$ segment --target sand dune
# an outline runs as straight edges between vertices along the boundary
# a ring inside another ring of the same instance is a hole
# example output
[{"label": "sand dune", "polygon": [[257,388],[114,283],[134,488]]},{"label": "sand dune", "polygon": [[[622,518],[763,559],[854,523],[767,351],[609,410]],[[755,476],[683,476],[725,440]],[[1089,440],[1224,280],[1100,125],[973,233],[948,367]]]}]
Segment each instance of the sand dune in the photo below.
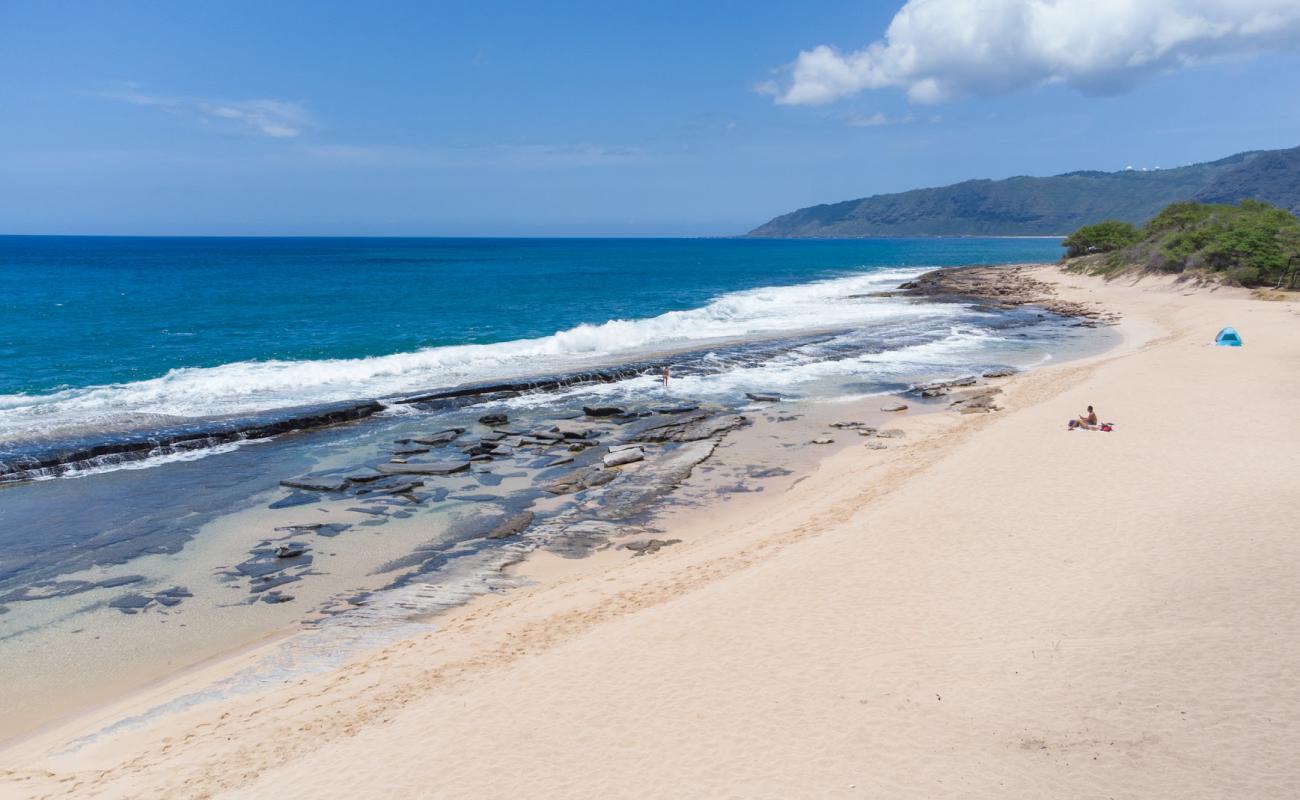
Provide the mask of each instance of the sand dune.
[{"label": "sand dune", "polygon": [[[105,722],[231,669],[221,664],[0,753],[0,794],[19,797],[464,798],[529,797],[1300,797],[1300,546],[1296,510],[1300,505],[1300,321],[1296,303],[1262,302],[1236,291],[1191,291],[1164,281],[1108,284],[1042,269],[1065,298],[1097,302],[1122,314],[1123,345],[1099,357],[1038,370],[1006,382],[1005,409],[989,416],[923,415],[904,419],[905,443],[884,452],[851,447],[786,493],[693,515],[666,533],[685,542],[642,559],[613,550],[579,563],[540,559],[528,565],[538,584],[452,613],[441,630],[357,660],[343,670],[260,695],[206,706],[67,751],[67,742]],[[1091,402],[1117,431],[1066,432],[1065,421]],[[1234,324],[1247,342],[1241,349],[1212,347],[1215,331]]]}]

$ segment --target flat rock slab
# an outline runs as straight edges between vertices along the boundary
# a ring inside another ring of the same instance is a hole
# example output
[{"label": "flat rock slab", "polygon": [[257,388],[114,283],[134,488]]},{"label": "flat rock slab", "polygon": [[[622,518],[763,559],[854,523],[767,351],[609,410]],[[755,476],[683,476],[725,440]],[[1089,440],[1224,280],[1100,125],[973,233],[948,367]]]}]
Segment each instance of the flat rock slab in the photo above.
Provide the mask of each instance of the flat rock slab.
[{"label": "flat rock slab", "polygon": [[348,479],[339,477],[315,477],[305,476],[281,480],[280,485],[285,487],[318,492],[342,492],[348,487]]},{"label": "flat rock slab", "polygon": [[644,451],[638,447],[631,447],[608,453],[602,458],[602,462],[605,467],[613,467],[620,466],[644,460],[645,456]]},{"label": "flat rock slab", "polygon": [[387,474],[448,475],[465,471],[470,468],[470,461],[457,461],[455,462],[438,462],[416,463],[394,464],[390,463],[377,465],[376,469],[380,472]]},{"label": "flat rock slab", "polygon": [[706,439],[728,432],[747,423],[745,416],[733,415],[717,415],[699,414],[674,422],[658,425],[642,430],[633,437],[638,441],[659,443],[668,442],[684,443]]},{"label": "flat rock slab", "polygon": [[897,403],[886,405],[881,407],[881,411],[886,412],[899,412],[908,410],[909,406],[904,403]]}]

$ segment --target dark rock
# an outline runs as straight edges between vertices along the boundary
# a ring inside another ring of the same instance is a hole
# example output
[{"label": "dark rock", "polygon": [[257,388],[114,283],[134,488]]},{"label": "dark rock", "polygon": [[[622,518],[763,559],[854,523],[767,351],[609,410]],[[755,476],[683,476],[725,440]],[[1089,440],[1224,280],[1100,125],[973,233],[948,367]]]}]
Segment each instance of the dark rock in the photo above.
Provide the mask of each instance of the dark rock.
[{"label": "dark rock", "polygon": [[634,551],[632,557],[636,557],[655,553],[664,547],[670,546],[681,542],[683,540],[677,539],[651,539],[647,540],[641,540],[625,543],[621,546],[626,549]]},{"label": "dark rock", "polygon": [[745,396],[750,400],[756,402],[781,402],[782,398],[780,395],[768,393],[746,393]]},{"label": "dark rock", "polygon": [[130,613],[135,613],[145,608],[154,602],[154,598],[143,594],[131,594],[118,597],[113,599],[108,602],[108,606]]},{"label": "dark rock", "polygon": [[308,533],[327,537],[333,537],[349,529],[351,525],[347,523],[305,523],[293,525],[274,527],[275,532],[286,532],[291,535],[308,534]]},{"label": "dark rock", "polygon": [[974,385],[978,382],[974,375],[956,379],[920,384],[913,386],[911,391],[915,392],[926,398],[941,396],[948,393],[949,389]]},{"label": "dark rock", "polygon": [[144,576],[140,575],[127,575],[107,579],[96,582],[95,588],[114,588],[139,582],[144,580]]},{"label": "dark rock", "polygon": [[316,477],[304,476],[280,481],[280,485],[285,487],[318,492],[342,492],[347,488],[348,482],[345,478],[331,477]]},{"label": "dark rock", "polygon": [[590,417],[611,417],[624,415],[625,411],[621,408],[609,406],[588,407],[584,405],[583,410],[584,414]]},{"label": "dark rock", "polygon": [[532,511],[524,511],[502,522],[495,527],[485,536],[489,539],[501,539],[520,534],[531,525],[535,516]]},{"label": "dark rock", "polygon": [[431,449],[427,447],[420,447],[416,448],[409,448],[396,450],[392,451],[394,455],[402,456],[417,455],[428,453]]},{"label": "dark rock", "polygon": [[449,428],[434,433],[412,438],[410,441],[418,444],[432,446],[442,446],[450,443],[464,433],[464,428]]},{"label": "dark rock", "polygon": [[301,577],[297,575],[286,575],[283,574],[279,575],[256,578],[250,585],[250,593],[260,593],[283,585],[301,580]]},{"label": "dark rock", "polygon": [[277,604],[291,601],[295,599],[293,595],[282,594],[280,591],[269,591],[261,597],[262,602],[270,604]]},{"label": "dark rock", "polygon": [[293,558],[303,555],[307,549],[306,545],[301,543],[291,542],[276,547],[274,554],[278,559]]},{"label": "dark rock", "polygon": [[677,406],[669,406],[657,407],[653,409],[654,413],[664,415],[691,413],[698,410],[700,406],[697,404],[686,404]]},{"label": "dark rock", "polygon": [[760,479],[775,477],[786,476],[793,474],[792,470],[778,467],[762,468],[752,467],[745,473],[748,477]]},{"label": "dark rock", "polygon": [[183,423],[129,435],[112,433],[97,437],[79,437],[45,443],[40,448],[12,461],[0,462],[0,482],[24,480],[35,473],[58,474],[104,456],[117,456],[120,461],[138,460],[161,453],[191,451],[233,442],[267,438],[287,432],[317,428],[363,418],[382,410],[385,406],[373,399],[284,409],[247,415]]},{"label": "dark rock", "polygon": [[507,415],[503,413],[493,413],[484,415],[479,418],[479,423],[488,426],[497,426],[506,424],[509,420]]},{"label": "dark rock", "polygon": [[998,367],[986,371],[982,373],[982,377],[987,378],[999,378],[1008,377],[1016,374],[1020,371],[1013,367]]},{"label": "dark rock", "polygon": [[411,480],[408,479],[395,481],[378,485],[364,494],[381,496],[388,495],[404,495],[412,493],[413,490],[424,485],[424,481],[419,479]]},{"label": "dark rock", "polygon": [[748,422],[744,416],[697,414],[684,419],[646,428],[633,435],[632,439],[636,441],[660,443],[667,442],[688,442],[710,438],[742,426]]},{"label": "dark rock", "polygon": [[381,464],[375,467],[378,471],[387,474],[447,475],[469,470],[469,461],[449,461],[447,462],[429,462],[398,464]]},{"label": "dark rock", "polygon": [[598,467],[575,471],[565,476],[546,488],[547,491],[553,494],[567,494],[602,485],[611,481],[618,475],[618,471]]},{"label": "dark rock", "polygon": [[818,438],[811,441],[812,444],[823,445],[832,444],[835,440],[832,438]]}]

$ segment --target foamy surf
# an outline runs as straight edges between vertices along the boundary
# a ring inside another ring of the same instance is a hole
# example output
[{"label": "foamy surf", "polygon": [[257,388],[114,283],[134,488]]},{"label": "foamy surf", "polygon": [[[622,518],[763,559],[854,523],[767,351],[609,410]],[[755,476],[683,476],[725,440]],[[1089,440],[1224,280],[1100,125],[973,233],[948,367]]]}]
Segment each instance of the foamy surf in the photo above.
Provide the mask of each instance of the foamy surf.
[{"label": "foamy surf", "polygon": [[880,270],[868,274],[779,287],[768,287],[724,294],[702,307],[631,320],[616,319],[597,324],[582,324],[545,337],[488,344],[456,345],[367,358],[302,361],[247,361],[206,368],[180,368],[149,380],[71,389],[40,395],[16,394],[0,396],[0,440],[53,436],[65,432],[113,429],[145,414],[183,420],[268,411],[279,408],[373,397],[388,397],[435,388],[542,373],[558,373],[611,363],[652,352],[705,346],[709,343],[796,334],[816,330],[898,323],[934,324],[960,313],[960,307],[929,303],[912,303],[870,295],[892,288],[923,270]]}]

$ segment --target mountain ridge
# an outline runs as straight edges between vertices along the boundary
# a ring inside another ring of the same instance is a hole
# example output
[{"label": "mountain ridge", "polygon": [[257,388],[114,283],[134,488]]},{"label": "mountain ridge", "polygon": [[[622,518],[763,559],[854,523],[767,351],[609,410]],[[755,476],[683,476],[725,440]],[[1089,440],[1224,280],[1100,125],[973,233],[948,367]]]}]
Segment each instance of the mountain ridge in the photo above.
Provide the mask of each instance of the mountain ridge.
[{"label": "mountain ridge", "polygon": [[1190,200],[1228,204],[1243,199],[1259,199],[1300,214],[1300,147],[1290,149],[1246,151],[1213,161],[1167,169],[1118,171],[1078,170],[1047,177],[1015,176],[1003,179],[973,179],[941,187],[923,188],[807,207],[775,217],[745,235],[756,238],[856,238],[894,236],[1027,235],[1063,235],[1083,226],[1112,218],[1141,225],[1171,202]]}]

